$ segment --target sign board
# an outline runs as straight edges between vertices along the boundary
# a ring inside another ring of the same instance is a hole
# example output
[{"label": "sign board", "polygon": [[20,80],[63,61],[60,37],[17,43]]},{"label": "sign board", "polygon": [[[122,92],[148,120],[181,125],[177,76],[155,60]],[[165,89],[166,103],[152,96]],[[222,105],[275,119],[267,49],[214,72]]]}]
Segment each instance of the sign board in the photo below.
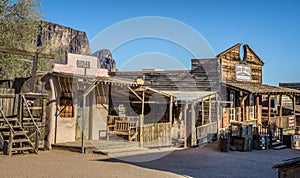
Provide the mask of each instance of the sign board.
[{"label": "sign board", "polygon": [[236,73],[236,80],[241,81],[249,81],[247,82],[251,81],[252,77],[251,76],[251,70],[250,66],[249,66],[242,64],[237,64],[235,69]]},{"label": "sign board", "polygon": [[90,61],[77,60],[77,67],[82,68],[88,68],[89,70],[90,66]]}]

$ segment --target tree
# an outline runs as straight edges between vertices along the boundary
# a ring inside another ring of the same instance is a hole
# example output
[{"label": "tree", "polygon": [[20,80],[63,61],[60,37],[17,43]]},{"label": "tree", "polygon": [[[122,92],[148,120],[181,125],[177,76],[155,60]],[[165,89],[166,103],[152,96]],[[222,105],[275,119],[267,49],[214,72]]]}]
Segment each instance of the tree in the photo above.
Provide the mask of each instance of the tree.
[{"label": "tree", "polygon": [[[40,4],[35,0],[0,0],[0,46],[4,46],[10,48],[36,52],[37,50],[36,40],[39,33],[39,23],[42,16],[39,10]],[[31,68],[32,64],[27,60],[33,60],[27,56],[14,55],[0,52],[0,79],[10,79],[18,77],[26,77],[30,76]]]}]

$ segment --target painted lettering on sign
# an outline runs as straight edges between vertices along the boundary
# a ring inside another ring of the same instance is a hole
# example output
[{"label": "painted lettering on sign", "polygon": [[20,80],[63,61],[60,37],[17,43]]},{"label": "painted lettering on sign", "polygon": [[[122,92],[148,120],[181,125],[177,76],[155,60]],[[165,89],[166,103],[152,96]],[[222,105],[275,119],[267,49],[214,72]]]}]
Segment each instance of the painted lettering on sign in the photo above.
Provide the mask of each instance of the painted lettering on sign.
[{"label": "painted lettering on sign", "polygon": [[90,61],[77,60],[77,67],[82,68],[88,68],[89,70],[90,66]]},{"label": "painted lettering on sign", "polygon": [[241,64],[237,64],[239,65],[236,65],[236,80],[241,81],[251,81],[251,70],[250,66],[245,65]]}]

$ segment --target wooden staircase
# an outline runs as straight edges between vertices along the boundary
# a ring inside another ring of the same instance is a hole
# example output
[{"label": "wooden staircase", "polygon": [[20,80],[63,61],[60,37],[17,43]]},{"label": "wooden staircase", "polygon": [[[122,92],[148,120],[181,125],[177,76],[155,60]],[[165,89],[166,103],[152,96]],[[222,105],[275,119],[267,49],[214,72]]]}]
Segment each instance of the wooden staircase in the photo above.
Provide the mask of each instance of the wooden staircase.
[{"label": "wooden staircase", "polygon": [[28,134],[28,131],[24,130],[21,125],[17,118],[6,118],[6,117],[1,107],[0,109],[0,114],[1,114],[3,118],[0,118],[0,134],[1,132],[0,139],[0,146],[2,147],[3,153],[8,155],[11,156],[12,154],[33,152],[37,153],[38,151],[35,147],[35,146],[31,141],[27,134]]},{"label": "wooden staircase", "polygon": [[15,95],[15,94],[0,94],[0,151],[10,156],[13,154],[24,153],[32,153],[30,152],[38,153],[38,149],[44,149],[45,122],[46,120],[46,103],[47,95],[39,93],[28,93]]}]

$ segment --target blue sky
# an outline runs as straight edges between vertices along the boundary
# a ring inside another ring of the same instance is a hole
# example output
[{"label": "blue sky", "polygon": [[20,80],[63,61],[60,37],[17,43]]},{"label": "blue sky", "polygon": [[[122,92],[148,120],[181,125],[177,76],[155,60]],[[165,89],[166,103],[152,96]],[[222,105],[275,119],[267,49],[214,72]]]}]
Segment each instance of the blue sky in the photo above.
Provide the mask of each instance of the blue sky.
[{"label": "blue sky", "polygon": [[[196,30],[206,39],[217,54],[240,42],[249,45],[265,63],[263,74],[264,83],[276,85],[280,82],[300,82],[299,57],[298,52],[300,52],[300,2],[295,0],[269,1],[256,0],[248,1],[232,0],[224,1],[218,0],[207,1],[203,0],[169,1],[165,0],[137,1],[132,0],[122,1],[102,1],[90,0],[82,1],[66,0],[62,1],[54,0],[42,0],[42,11],[46,20],[86,32],[90,41],[99,33],[110,26],[127,19],[145,16],[160,16],[175,19],[188,25]],[[127,45],[121,50],[113,51],[113,55],[117,62],[118,68],[129,58],[133,58],[137,56],[144,56],[131,51],[138,51],[145,55],[148,51],[153,56],[152,52],[165,53],[174,55],[186,68],[190,68],[190,58],[194,57],[187,52],[178,50],[176,46],[165,41],[157,42],[157,40],[149,39],[146,46],[141,46],[138,40],[133,46]],[[169,44],[167,52],[159,50],[161,46],[165,46]],[[151,43],[154,49],[150,49]],[[137,49],[138,46],[145,49]]]}]

